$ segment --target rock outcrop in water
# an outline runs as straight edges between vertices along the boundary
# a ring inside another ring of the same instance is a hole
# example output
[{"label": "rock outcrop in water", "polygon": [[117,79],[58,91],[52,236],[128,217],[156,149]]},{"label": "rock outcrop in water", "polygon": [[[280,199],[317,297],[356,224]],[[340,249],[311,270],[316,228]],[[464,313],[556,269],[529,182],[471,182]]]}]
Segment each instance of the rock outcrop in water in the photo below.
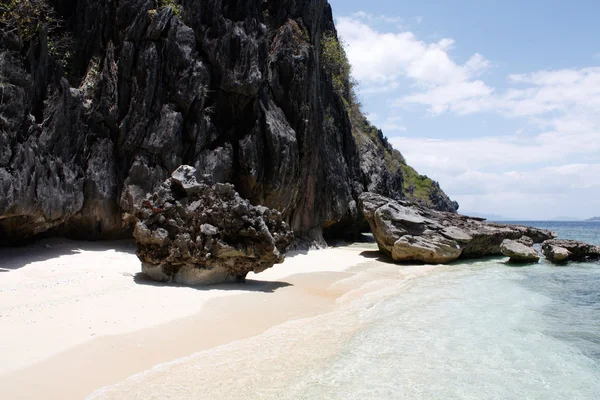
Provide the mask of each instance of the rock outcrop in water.
[{"label": "rock outcrop in water", "polygon": [[545,230],[522,226],[487,222],[482,219],[429,209],[404,201],[396,201],[374,193],[363,193],[359,199],[359,205],[369,224],[380,250],[397,262],[419,262],[437,264],[448,263],[455,260],[482,257],[502,254],[501,245],[505,239],[517,240],[525,236],[537,243],[556,237],[554,233]]},{"label": "rock outcrop in water", "polygon": [[323,66],[323,39],[337,40],[331,9],[326,0],[210,0],[202,1],[108,0],[48,0],[63,25],[20,32],[0,25],[0,244],[20,242],[46,233],[88,239],[110,238],[131,233],[134,207],[147,193],[155,192],[164,180],[182,164],[191,165],[218,182],[232,183],[243,198],[279,211],[298,236],[320,240],[324,228],[336,233],[356,228],[361,216],[355,211],[358,195],[368,189],[391,197],[424,196],[428,205],[453,211],[458,206],[429,181],[426,188],[405,181],[400,154],[394,155],[381,134],[368,137],[361,129],[353,130],[346,101],[336,88],[332,72]]},{"label": "rock outcrop in water", "polygon": [[154,194],[146,199],[136,213],[138,218],[134,234],[138,248],[137,254],[142,263],[142,270],[154,280],[191,285],[202,285],[243,280],[248,272],[261,272],[277,263],[283,262],[285,251],[293,239],[293,234],[278,211],[261,206],[252,206],[247,200],[241,199],[231,184],[212,184],[204,180],[209,178],[198,177],[195,168],[181,165],[157,190]]},{"label": "rock outcrop in water", "polygon": [[540,256],[537,250],[533,246],[533,241],[528,238],[523,241],[519,240],[518,241],[514,240],[506,239],[502,242],[500,248],[503,255],[509,257],[509,262],[520,263],[536,263],[540,260]]},{"label": "rock outcrop in water", "polygon": [[542,251],[545,257],[550,261],[557,264],[564,263],[570,261],[577,261],[582,262],[600,260],[600,246],[597,246],[574,240],[561,240],[555,239],[545,241],[542,245]]}]

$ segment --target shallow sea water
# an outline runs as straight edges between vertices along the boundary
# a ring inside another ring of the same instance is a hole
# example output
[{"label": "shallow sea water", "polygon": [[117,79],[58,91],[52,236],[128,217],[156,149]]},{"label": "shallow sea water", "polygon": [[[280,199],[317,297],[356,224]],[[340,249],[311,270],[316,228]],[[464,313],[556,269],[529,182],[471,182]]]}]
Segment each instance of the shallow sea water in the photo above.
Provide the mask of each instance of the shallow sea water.
[{"label": "shallow sea water", "polygon": [[[557,267],[544,262],[530,267],[515,267],[505,263],[504,257],[439,267],[420,274],[419,267],[397,267],[403,274],[374,281],[361,288],[361,295],[342,298],[335,311],[309,320],[295,321],[276,327],[257,337],[233,343],[155,368],[95,394],[94,398],[312,399],[600,399],[600,264],[594,263]],[[600,244],[600,224],[552,223],[532,223],[528,224],[556,230],[562,238],[578,239]]]}]

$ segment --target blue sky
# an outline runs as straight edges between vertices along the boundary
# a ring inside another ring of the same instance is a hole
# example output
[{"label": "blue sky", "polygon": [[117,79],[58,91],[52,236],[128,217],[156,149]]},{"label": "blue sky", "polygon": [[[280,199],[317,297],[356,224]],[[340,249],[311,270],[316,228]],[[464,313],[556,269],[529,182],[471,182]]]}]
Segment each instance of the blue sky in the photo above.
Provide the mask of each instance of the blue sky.
[{"label": "blue sky", "polygon": [[330,0],[340,36],[345,40],[354,75],[360,82],[359,94],[365,110],[373,121],[416,169],[439,181],[446,192],[459,202],[463,211],[498,214],[523,219],[546,219],[564,215],[585,218],[600,214],[600,117],[600,25],[596,22],[600,11],[600,2],[588,1],[410,1],[380,1]]}]

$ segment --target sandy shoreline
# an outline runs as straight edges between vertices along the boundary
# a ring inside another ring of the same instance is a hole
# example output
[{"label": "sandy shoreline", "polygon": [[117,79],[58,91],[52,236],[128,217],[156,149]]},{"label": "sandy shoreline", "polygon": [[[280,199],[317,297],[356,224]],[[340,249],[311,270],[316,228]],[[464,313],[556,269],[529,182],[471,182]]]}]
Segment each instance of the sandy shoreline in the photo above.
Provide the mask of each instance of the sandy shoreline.
[{"label": "sandy shoreline", "polygon": [[[0,397],[5,398],[81,398],[103,386],[117,383],[134,374],[163,363],[223,344],[257,335],[287,321],[319,315],[329,312],[350,296],[361,296],[372,282],[389,274],[396,275],[396,267],[377,261],[375,247],[369,244],[315,251],[288,257],[286,262],[258,275],[249,276],[246,285],[222,285],[201,289],[160,285],[144,280],[132,243],[124,242],[94,244],[55,240],[17,249],[1,249],[0,254],[0,308],[0,350],[4,356],[0,359]],[[359,272],[371,269],[374,276],[360,276]]]}]

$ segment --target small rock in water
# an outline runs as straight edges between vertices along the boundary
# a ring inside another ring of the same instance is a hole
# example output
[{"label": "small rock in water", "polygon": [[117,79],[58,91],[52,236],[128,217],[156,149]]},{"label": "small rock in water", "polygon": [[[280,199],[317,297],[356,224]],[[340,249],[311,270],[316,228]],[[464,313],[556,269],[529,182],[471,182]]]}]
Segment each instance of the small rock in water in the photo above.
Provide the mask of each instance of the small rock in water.
[{"label": "small rock in water", "polygon": [[[525,245],[521,239],[518,241],[507,239],[502,242],[501,247],[502,254],[505,256],[510,257],[509,261],[519,263],[537,263],[540,258],[538,251],[534,248],[529,245]],[[531,239],[523,241],[528,244],[531,240],[532,245],[534,243]]]},{"label": "small rock in water", "polygon": [[583,262],[588,261],[592,261],[600,259],[600,246],[597,246],[586,243],[573,240],[547,240],[542,245],[542,252],[549,261],[556,264],[563,263],[570,261],[578,261]]}]

